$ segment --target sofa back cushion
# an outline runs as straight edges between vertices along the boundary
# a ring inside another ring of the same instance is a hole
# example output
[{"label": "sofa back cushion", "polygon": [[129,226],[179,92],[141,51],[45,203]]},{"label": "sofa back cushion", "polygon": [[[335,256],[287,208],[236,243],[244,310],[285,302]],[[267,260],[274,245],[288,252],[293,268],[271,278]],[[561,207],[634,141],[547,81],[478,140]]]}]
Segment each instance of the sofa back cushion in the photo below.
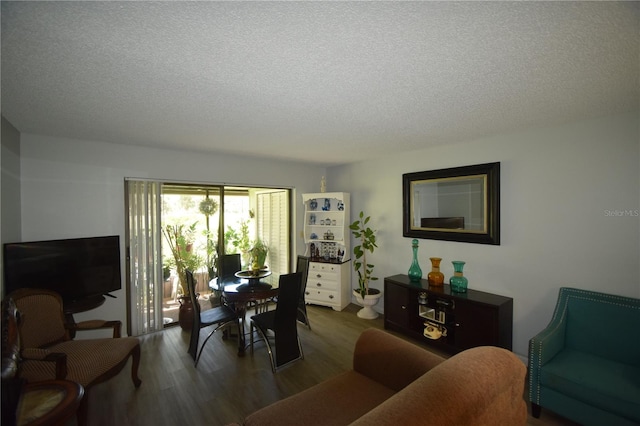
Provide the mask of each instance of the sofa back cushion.
[{"label": "sofa back cushion", "polygon": [[411,343],[384,331],[377,329],[371,328],[364,331],[359,338],[354,349],[353,366],[354,371],[364,375],[377,382],[397,392],[437,365],[443,362],[443,358]]},{"label": "sofa back cushion", "polygon": [[565,317],[565,344],[569,348],[588,353],[604,358],[630,365],[640,366],[640,340],[637,335],[640,330],[640,299],[620,296],[572,288],[561,288],[555,315],[561,315]]}]

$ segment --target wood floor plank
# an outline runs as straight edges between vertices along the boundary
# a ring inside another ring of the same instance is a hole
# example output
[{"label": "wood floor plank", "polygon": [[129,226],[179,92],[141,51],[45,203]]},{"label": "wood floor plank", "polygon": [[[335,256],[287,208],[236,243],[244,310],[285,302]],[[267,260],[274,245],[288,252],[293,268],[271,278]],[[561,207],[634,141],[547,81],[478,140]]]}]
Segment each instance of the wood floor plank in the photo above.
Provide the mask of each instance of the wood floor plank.
[{"label": "wood floor plank", "polygon": [[[142,337],[142,358],[140,369],[141,386],[136,390],[130,380],[130,364],[116,377],[91,389],[89,393],[89,422],[90,426],[163,425],[217,426],[241,421],[245,416],[262,407],[310,387],[328,378],[351,368],[354,344],[361,332],[370,327],[383,328],[383,319],[363,320],[356,316],[358,306],[350,305],[343,312],[337,312],[325,307],[307,306],[312,330],[300,325],[298,329],[302,343],[305,359],[294,363],[275,374],[271,372],[268,354],[263,343],[257,345],[253,356],[237,357],[235,339],[223,340],[219,331],[208,342],[196,369],[187,351],[189,334],[176,327]],[[529,418],[528,425],[574,425],[544,410],[541,419]],[[202,340],[207,332],[202,329]]]}]

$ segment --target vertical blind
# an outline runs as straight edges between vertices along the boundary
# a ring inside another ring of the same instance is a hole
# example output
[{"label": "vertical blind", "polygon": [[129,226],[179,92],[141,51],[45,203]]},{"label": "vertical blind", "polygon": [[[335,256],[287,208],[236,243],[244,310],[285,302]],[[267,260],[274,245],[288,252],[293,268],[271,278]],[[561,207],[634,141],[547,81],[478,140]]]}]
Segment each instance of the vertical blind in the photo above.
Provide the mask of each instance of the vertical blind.
[{"label": "vertical blind", "polygon": [[128,326],[128,335],[135,336],[144,334],[163,329],[162,299],[163,283],[161,249],[161,193],[162,183],[154,181],[143,181],[127,180],[125,186],[127,208],[126,245],[127,261],[126,265],[130,286],[127,296],[131,322]]},{"label": "vertical blind", "polygon": [[289,257],[289,191],[274,191],[272,192],[261,192],[256,195],[257,213],[257,234],[259,238],[267,244],[269,248],[268,259],[269,267],[274,275],[278,276],[290,272]]}]

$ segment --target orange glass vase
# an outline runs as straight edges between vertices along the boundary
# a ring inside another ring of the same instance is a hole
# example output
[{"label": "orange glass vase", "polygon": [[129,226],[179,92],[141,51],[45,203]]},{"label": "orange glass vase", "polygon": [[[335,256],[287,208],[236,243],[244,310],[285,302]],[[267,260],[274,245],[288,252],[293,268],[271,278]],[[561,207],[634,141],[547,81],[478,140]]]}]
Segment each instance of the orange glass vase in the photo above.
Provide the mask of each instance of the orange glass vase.
[{"label": "orange glass vase", "polygon": [[429,272],[427,277],[429,286],[439,287],[443,286],[444,280],[444,274],[440,270],[440,263],[442,259],[437,257],[431,257],[430,260],[432,264],[432,268],[431,272]]}]

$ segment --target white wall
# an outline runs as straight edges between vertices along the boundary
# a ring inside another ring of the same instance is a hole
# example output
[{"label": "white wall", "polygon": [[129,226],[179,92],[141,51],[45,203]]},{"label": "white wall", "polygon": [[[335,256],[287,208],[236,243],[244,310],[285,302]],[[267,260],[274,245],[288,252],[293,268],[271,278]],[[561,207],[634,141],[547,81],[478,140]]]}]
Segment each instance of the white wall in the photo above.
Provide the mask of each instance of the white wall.
[{"label": "white wall", "polygon": [[[383,288],[383,277],[407,272],[411,263],[411,239],[402,237],[402,173],[501,161],[501,245],[497,246],[420,239],[419,262],[425,278],[430,268],[429,257],[442,257],[442,271],[447,282],[453,273],[452,260],[466,260],[465,271],[471,289],[491,292],[514,298],[514,352],[526,357],[528,340],[546,326],[552,315],[560,286],[571,286],[640,298],[640,218],[636,213],[640,208],[640,159],[637,115],[628,115],[509,135],[490,137],[453,145],[427,148],[418,151],[401,153],[378,160],[332,168],[326,172],[336,188],[351,193],[352,217],[362,210],[373,217],[369,225],[378,229],[379,248],[369,259],[376,265],[375,273],[380,279],[373,287]],[[617,211],[633,211],[632,215],[612,216]]]},{"label": "white wall", "polygon": [[[118,234],[124,241],[124,177],[157,178],[164,180],[286,187],[295,189],[294,215],[299,217],[296,223],[301,223],[301,192],[318,192],[321,178],[326,169],[315,166],[279,161],[271,161],[252,158],[147,148],[57,138],[35,135],[21,134],[22,210],[22,240],[27,241]],[[108,298],[103,306],[95,310],[75,315],[76,320],[95,318],[120,319],[125,325],[126,315],[124,284],[122,290],[113,293],[118,299]],[[294,237],[300,253],[304,251],[299,226]]]},{"label": "white wall", "polygon": [[[0,204],[2,207],[0,213],[0,242],[3,243],[14,241],[19,241],[21,237],[20,182],[20,133],[3,117],[1,117],[0,180]],[[3,260],[0,255],[0,280],[2,283],[2,294],[4,294],[4,283]]]}]

